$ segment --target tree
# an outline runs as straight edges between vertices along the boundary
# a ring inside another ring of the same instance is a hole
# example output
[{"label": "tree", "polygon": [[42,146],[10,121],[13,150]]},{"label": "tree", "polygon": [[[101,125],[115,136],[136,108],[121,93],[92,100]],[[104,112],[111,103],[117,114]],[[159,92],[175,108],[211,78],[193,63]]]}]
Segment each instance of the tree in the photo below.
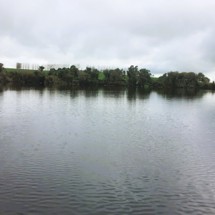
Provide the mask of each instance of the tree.
[{"label": "tree", "polygon": [[203,73],[198,73],[197,76],[197,82],[199,87],[202,88],[208,88],[210,80],[210,79],[206,77]]},{"label": "tree", "polygon": [[79,70],[75,65],[73,65],[70,67],[70,71],[75,78],[78,78]]},{"label": "tree", "polygon": [[3,63],[0,63],[0,72],[3,72],[4,68],[3,65],[4,67]]},{"label": "tree", "polygon": [[119,68],[115,68],[117,69],[111,70],[110,77],[111,82],[118,83],[122,81],[123,75],[122,70],[119,69]]},{"label": "tree", "polygon": [[86,67],[85,71],[89,76],[91,81],[97,81],[98,79],[99,71],[97,69],[89,67]]},{"label": "tree", "polygon": [[160,84],[161,82],[164,88],[168,88],[172,89],[179,88],[189,89],[190,88],[194,89],[197,88],[197,76],[195,73],[191,72],[181,72],[183,73],[175,72],[170,72],[165,74],[159,78]]},{"label": "tree", "polygon": [[16,67],[17,69],[21,69],[22,68],[22,64],[20,63],[16,63]]},{"label": "tree", "polygon": [[151,75],[150,70],[144,69],[140,69],[139,71],[138,82],[138,86],[143,87],[144,87],[144,85],[152,83],[151,82]]},{"label": "tree", "polygon": [[89,74],[88,74],[84,71],[80,71],[79,74],[79,82],[81,86],[87,86],[89,83]]},{"label": "tree", "polygon": [[41,71],[43,71],[45,67],[43,66],[39,66],[39,71],[43,72]]},{"label": "tree", "polygon": [[128,75],[128,82],[130,86],[136,86],[138,78],[138,66],[135,66],[131,65],[128,69],[127,73]]},{"label": "tree", "polygon": [[110,81],[110,70],[106,69],[103,71],[103,73],[105,77],[105,81],[108,82]]}]

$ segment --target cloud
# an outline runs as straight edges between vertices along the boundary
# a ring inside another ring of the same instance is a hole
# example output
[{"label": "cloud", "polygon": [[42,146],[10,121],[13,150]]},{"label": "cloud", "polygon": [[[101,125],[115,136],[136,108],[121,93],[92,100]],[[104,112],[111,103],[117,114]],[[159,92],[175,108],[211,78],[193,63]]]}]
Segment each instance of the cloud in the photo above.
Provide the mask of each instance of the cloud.
[{"label": "cloud", "polygon": [[83,66],[89,65],[110,67],[114,66],[125,67],[133,64],[148,68],[155,74],[167,72],[173,70],[186,71],[203,72],[211,77],[215,77],[215,56],[214,51],[215,43],[213,38],[215,30],[215,2],[210,0],[180,0],[182,1],[170,0],[81,0],[77,1],[73,0],[0,0],[1,6],[0,33],[0,48],[1,46],[0,58],[6,66],[14,66],[17,61],[42,64],[53,63],[79,64]]}]

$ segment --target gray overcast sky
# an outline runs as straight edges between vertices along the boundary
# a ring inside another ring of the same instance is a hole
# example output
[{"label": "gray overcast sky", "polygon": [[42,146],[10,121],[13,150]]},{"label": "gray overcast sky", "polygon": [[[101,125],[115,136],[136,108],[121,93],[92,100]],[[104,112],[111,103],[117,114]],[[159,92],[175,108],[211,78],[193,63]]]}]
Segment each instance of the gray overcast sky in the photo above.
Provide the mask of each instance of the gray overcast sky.
[{"label": "gray overcast sky", "polygon": [[186,71],[203,72],[215,81],[215,0],[0,0],[1,9],[0,28],[0,61],[7,67],[15,67],[16,62],[43,64],[77,64],[84,67],[88,65],[98,67],[120,67],[124,68],[130,66],[131,64],[150,69],[153,74],[164,73],[170,71]]}]

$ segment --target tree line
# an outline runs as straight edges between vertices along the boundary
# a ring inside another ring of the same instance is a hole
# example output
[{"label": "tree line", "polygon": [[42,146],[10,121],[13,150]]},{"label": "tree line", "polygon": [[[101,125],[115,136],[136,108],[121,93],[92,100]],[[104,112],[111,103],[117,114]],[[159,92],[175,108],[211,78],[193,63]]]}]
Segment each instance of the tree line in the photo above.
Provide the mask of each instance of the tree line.
[{"label": "tree line", "polygon": [[70,87],[79,86],[83,87],[98,86],[124,86],[134,88],[165,89],[176,89],[180,88],[187,89],[210,89],[215,90],[215,86],[214,82],[211,83],[209,79],[202,73],[197,74],[193,72],[168,72],[157,78],[153,77],[150,70],[131,65],[127,70],[118,68],[99,70],[95,68],[91,67],[87,67],[84,69],[80,69],[73,65],[68,68],[64,68],[45,70],[43,66],[41,66],[36,70],[10,69],[4,68],[4,64],[0,63],[0,85],[13,84],[24,86],[37,86],[50,87],[59,86]]}]

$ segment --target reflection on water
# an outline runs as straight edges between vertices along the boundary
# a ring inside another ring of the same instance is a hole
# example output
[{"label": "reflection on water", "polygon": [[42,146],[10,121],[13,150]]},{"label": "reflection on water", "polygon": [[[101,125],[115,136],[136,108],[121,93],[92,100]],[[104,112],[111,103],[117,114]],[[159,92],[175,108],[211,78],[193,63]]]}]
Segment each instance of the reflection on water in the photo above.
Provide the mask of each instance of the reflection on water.
[{"label": "reflection on water", "polygon": [[[29,88],[29,87],[14,86],[10,86],[8,87],[4,87],[0,88],[0,92],[2,92],[6,90],[12,90],[17,92],[21,91],[37,90],[35,91],[39,92],[42,96],[44,92],[52,94],[70,94],[70,96],[74,98],[83,95],[86,97],[97,97],[100,92],[103,96],[108,97],[112,97],[119,98],[125,96],[125,94],[129,101],[130,100],[141,99],[145,99],[149,98],[151,91],[146,89],[138,88],[134,89],[134,88],[114,87],[110,88],[109,87],[103,88],[95,88],[73,89],[69,90],[66,88],[61,87],[59,88],[47,88],[45,91],[44,88],[38,87]],[[160,90],[156,91],[157,94],[165,98],[171,99],[172,98],[196,99],[201,98],[206,94],[209,92],[205,90],[185,89],[176,89],[172,90]],[[214,91],[208,91],[212,94],[214,94]]]},{"label": "reflection on water", "polygon": [[133,101],[131,100],[141,99],[145,99],[149,98],[150,92],[149,90],[145,90],[140,88],[141,89],[132,89],[128,88],[127,92],[127,96],[128,100]]},{"label": "reflection on water", "polygon": [[214,143],[215,135],[215,95],[210,92],[193,92],[188,94],[184,92],[149,92],[139,89],[134,90],[128,89],[73,90],[57,89],[6,89],[0,93],[0,200],[0,214],[162,214],[215,214],[215,170],[215,147]]},{"label": "reflection on water", "polygon": [[[203,97],[206,92],[207,94],[207,91],[191,89],[177,89],[173,90],[164,91],[158,91],[158,94],[164,97],[172,99],[170,98],[181,98],[190,99],[199,98]],[[213,93],[212,91],[211,93]]]}]

